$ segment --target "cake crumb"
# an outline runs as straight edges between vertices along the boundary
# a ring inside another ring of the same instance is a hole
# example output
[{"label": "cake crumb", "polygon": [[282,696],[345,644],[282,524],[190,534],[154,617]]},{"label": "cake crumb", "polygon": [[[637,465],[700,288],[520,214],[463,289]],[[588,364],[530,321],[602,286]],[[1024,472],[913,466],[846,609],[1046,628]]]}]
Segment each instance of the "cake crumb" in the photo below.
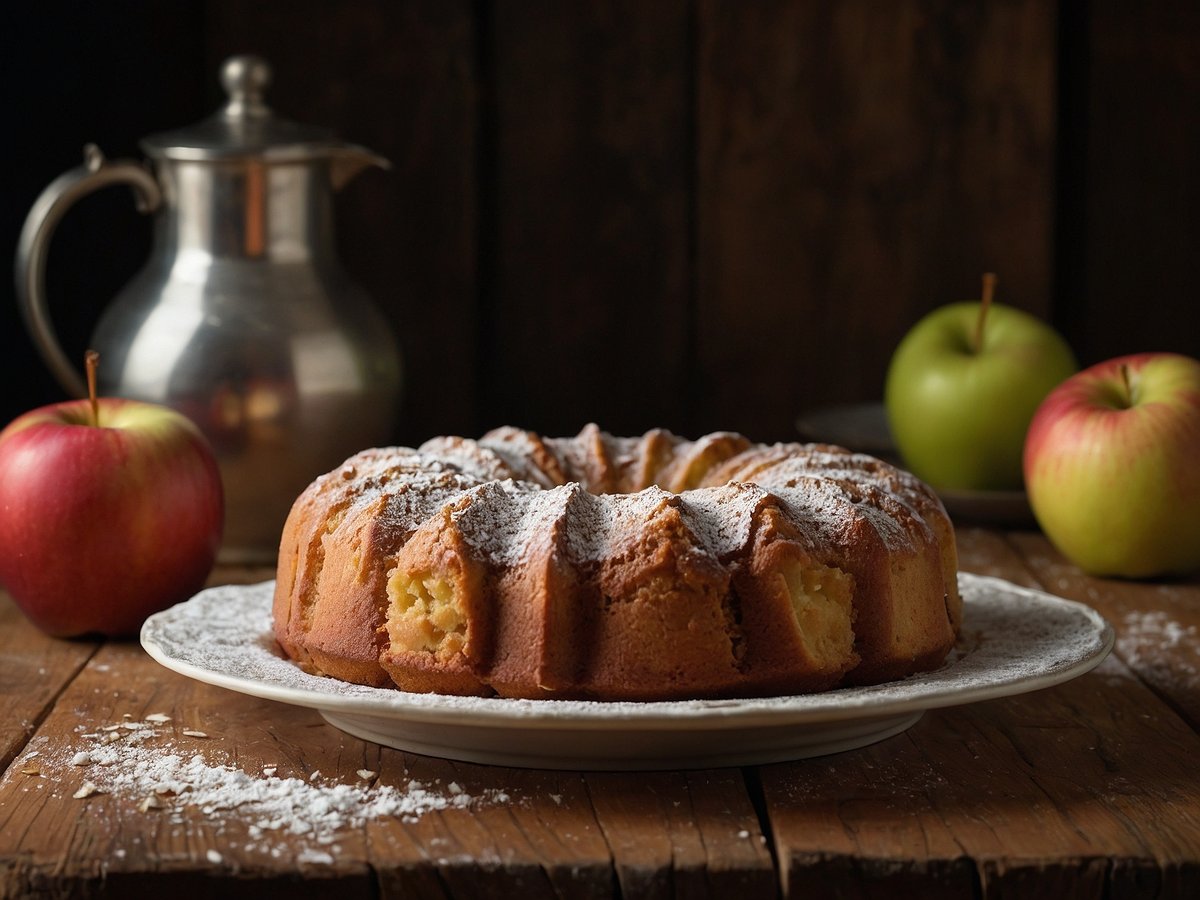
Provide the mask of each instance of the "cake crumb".
[{"label": "cake crumb", "polygon": [[357,769],[357,775],[364,780],[369,780],[375,777],[378,774],[374,771],[366,769]]},{"label": "cake crumb", "polygon": [[91,755],[86,751],[79,751],[70,759],[70,764],[74,766],[83,766],[90,765],[93,761]]},{"label": "cake crumb", "polygon": [[206,851],[206,859],[211,863],[215,865],[219,864],[223,862],[223,857],[221,853],[214,849],[210,849]]},{"label": "cake crumb", "polygon": [[262,774],[267,777],[271,777],[275,775],[277,771],[277,767],[273,766],[267,766],[262,769]]},{"label": "cake crumb", "polygon": [[72,796],[75,799],[83,799],[100,792],[97,785],[90,781],[85,781],[82,785]]}]

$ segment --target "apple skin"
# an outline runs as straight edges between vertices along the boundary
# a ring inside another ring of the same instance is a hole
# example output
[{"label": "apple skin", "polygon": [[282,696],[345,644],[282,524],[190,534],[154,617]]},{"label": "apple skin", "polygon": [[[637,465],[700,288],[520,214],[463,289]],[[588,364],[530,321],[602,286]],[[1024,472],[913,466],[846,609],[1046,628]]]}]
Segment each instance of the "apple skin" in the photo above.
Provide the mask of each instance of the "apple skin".
[{"label": "apple skin", "polygon": [[30,620],[49,635],[69,637],[92,633],[114,636],[135,634],[147,615],[186,599],[202,587],[211,570],[221,541],[224,506],[221,478],[211,450],[198,429],[184,416],[163,406],[111,398],[99,399],[99,427],[92,425],[88,399],[41,407],[18,417],[0,433],[0,581]]},{"label": "apple skin", "polygon": [[[1040,406],[1029,429],[1024,456],[1025,475],[1031,506],[1045,534],[1062,553],[1090,574],[1141,578],[1190,572],[1200,567],[1200,361],[1168,353],[1147,353],[1116,358],[1088,368],[1057,387]],[[1131,391],[1127,394],[1120,367],[1126,366]]]},{"label": "apple skin", "polygon": [[1035,411],[1050,390],[1079,369],[1068,343],[1046,323],[1023,311],[994,302],[988,312],[980,352],[970,349],[980,310],[979,302],[960,302],[936,309],[920,320],[900,342],[890,362],[885,385],[885,405],[892,434],[905,466],[936,488],[963,490],[1019,489],[1022,484],[1022,454],[1026,430]]}]

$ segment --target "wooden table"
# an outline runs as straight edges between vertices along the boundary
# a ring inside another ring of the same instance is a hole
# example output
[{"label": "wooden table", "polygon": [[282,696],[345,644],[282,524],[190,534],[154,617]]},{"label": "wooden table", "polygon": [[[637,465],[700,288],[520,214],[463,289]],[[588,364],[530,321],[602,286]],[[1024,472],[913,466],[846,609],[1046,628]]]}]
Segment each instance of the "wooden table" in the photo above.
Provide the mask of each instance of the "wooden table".
[{"label": "wooden table", "polygon": [[[1067,684],[1028,695],[929,713],[906,733],[861,750],[805,761],[741,769],[631,774],[525,771],[422,758],[368,744],[330,728],[312,711],[261,701],[191,681],[159,667],[133,642],[65,642],[41,637],[4,597],[0,603],[0,895],[247,895],[304,895],[438,897],[826,897],[1200,897],[1200,581],[1133,584],[1085,577],[1036,534],[960,529],[962,567],[1090,603],[1115,624],[1117,653],[1093,672]],[[178,795],[148,801],[114,791],[74,798],[90,770],[68,762],[85,742],[124,741],[139,728],[147,754],[160,747],[198,756],[198,766],[317,783],[410,789],[416,779],[437,793],[491,799],[405,818],[383,817],[323,838],[255,828],[244,809],[206,810]],[[258,580],[272,573],[220,571],[215,580]],[[145,724],[157,712],[171,720]]]}]

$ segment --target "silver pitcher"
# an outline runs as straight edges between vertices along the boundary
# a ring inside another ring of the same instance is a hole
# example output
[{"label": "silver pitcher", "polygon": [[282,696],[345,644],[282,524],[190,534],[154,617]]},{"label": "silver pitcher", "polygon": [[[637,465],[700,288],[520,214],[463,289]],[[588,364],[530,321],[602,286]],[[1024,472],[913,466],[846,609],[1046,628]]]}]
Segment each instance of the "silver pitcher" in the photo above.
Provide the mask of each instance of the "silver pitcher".
[{"label": "silver pitcher", "polygon": [[84,379],[62,350],[51,322],[44,287],[46,257],[54,230],[69,206],[88,193],[119,182],[132,186],[140,210],[155,214],[155,238],[150,260],[103,313],[91,345],[100,352],[99,393],[163,404],[178,409],[197,423],[213,445],[223,475],[227,508],[223,561],[270,563],[277,552],[281,527],[293,500],[309,481],[358,450],[393,438],[401,384],[401,358],[389,326],[364,292],[347,278],[335,254],[332,193],[368,166],[390,167],[387,161],[361,147],[338,141],[327,131],[277,118],[263,101],[271,70],[261,59],[244,55],[226,60],[220,73],[229,101],[215,115],[191,127],[148,137],[140,143],[153,165],[128,160],[107,161],[95,146],[86,147],[84,165],[60,176],[39,197],[26,220],[15,259],[17,296],[28,328],[47,365],[69,394],[85,394]]}]

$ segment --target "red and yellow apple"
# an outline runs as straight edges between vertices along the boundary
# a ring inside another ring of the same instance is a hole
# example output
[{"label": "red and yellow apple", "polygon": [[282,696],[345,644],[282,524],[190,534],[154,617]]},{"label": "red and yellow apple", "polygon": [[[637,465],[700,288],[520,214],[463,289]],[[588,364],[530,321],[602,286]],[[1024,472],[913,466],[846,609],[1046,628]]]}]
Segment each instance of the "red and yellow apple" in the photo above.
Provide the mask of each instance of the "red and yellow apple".
[{"label": "red and yellow apple", "polygon": [[985,276],[982,302],[951,303],[926,315],[905,335],[893,355],[886,377],[885,405],[891,432],[904,464],[933,487],[958,490],[1018,490],[1022,484],[1022,453],[1026,431],[1036,408],[1051,390],[1078,369],[1075,358],[1066,341],[1047,324],[1026,312],[991,301],[995,276]]},{"label": "red and yellow apple", "polygon": [[162,406],[118,399],[82,400],[43,407],[22,415],[0,432],[0,581],[30,620],[47,633],[64,637],[95,633],[117,636],[135,633],[148,615],[191,596],[202,587],[214,563],[222,534],[223,500],[221,480],[213,454],[199,430],[183,415]]},{"label": "red and yellow apple", "polygon": [[1176,353],[1146,353],[1109,360],[1082,371],[1055,389],[1039,407],[1030,426],[1024,453],[1025,478],[1031,506],[1045,534],[1063,554],[1089,573],[1139,578],[1188,572],[1200,568],[1200,361]]}]

